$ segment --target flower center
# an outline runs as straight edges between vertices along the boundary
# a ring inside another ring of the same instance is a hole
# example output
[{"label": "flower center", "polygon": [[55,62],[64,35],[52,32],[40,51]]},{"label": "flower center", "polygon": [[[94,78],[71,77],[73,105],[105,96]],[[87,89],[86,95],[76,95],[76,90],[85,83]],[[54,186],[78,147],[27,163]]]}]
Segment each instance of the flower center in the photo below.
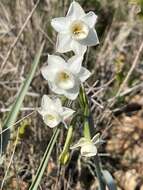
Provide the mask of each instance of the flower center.
[{"label": "flower center", "polygon": [[58,114],[54,113],[52,114],[47,114],[44,116],[44,120],[46,124],[50,127],[54,127],[58,125],[60,121],[60,118]]},{"label": "flower center", "polygon": [[71,89],[74,85],[74,78],[72,74],[66,71],[62,71],[58,73],[56,77],[56,83],[60,88],[65,89]]},{"label": "flower center", "polygon": [[55,118],[56,117],[50,114],[48,114],[47,117],[48,120],[53,121]]},{"label": "flower center", "polygon": [[97,150],[96,146],[92,143],[91,142],[87,142],[87,144],[81,147],[81,155],[84,156],[88,157],[95,156],[97,154]]},{"label": "flower center", "polygon": [[88,26],[82,21],[78,20],[74,21],[71,25],[70,30],[73,38],[77,40],[81,40],[87,37],[89,30]]}]

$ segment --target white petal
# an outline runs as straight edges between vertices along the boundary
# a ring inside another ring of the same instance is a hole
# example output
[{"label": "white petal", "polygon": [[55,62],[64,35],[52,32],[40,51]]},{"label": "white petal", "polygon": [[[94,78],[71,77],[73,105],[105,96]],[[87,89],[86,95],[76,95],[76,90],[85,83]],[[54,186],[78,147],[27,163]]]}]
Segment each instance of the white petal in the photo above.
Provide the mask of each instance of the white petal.
[{"label": "white petal", "polygon": [[48,122],[43,119],[45,124],[49,127],[52,128],[56,127],[60,122],[54,122],[49,124],[49,122]]},{"label": "white petal", "polygon": [[57,69],[55,66],[55,68],[48,65],[48,66],[43,67],[41,70],[42,75],[44,78],[45,79],[49,81],[53,81],[55,77],[55,74]]},{"label": "white petal", "polygon": [[92,140],[93,144],[97,147],[98,147],[104,143],[107,142],[101,138],[100,139],[100,134],[99,133],[93,137]]},{"label": "white petal", "polygon": [[72,116],[75,111],[69,108],[65,107],[63,107],[63,113],[61,114],[64,120],[65,120],[71,116],[71,114]]},{"label": "white petal", "polygon": [[76,143],[76,144],[70,147],[70,149],[75,149],[79,147],[85,146],[87,143],[87,139],[83,137]]},{"label": "white petal", "polygon": [[71,100],[75,100],[77,97],[79,93],[79,91],[77,92],[78,91],[68,92],[70,91],[64,93],[64,94],[67,98]]},{"label": "white petal", "polygon": [[54,107],[54,103],[53,103],[52,99],[49,98],[48,95],[43,95],[41,103],[41,108],[44,110],[49,110]]},{"label": "white petal", "polygon": [[55,78],[55,84],[60,88],[64,90],[67,90],[73,88],[75,84],[75,78],[74,74],[72,74],[69,70],[68,72],[68,68],[64,69],[66,70],[62,70],[58,72]]},{"label": "white petal", "polygon": [[57,97],[54,101],[55,107],[57,111],[57,113],[58,111],[60,115],[63,111],[62,103],[60,99],[58,98]]},{"label": "white petal", "polygon": [[80,44],[78,41],[72,40],[71,46],[72,50],[76,53],[74,54],[82,55],[82,57],[85,53],[87,49],[87,46]]},{"label": "white petal", "polygon": [[68,127],[65,121],[63,119],[62,123],[63,123],[65,128],[68,129]]},{"label": "white petal", "polygon": [[81,82],[83,82],[89,78],[91,74],[91,72],[85,68],[83,66],[78,74],[78,78],[79,77]]},{"label": "white petal", "polygon": [[49,86],[52,91],[58,94],[63,94],[65,92],[63,90],[59,88],[53,83],[50,83],[49,81]]},{"label": "white petal", "polygon": [[80,152],[81,150],[81,155],[87,157],[95,156],[97,154],[97,150],[96,146],[92,145],[94,144],[89,143],[84,146],[82,146]]},{"label": "white petal", "polygon": [[83,17],[80,19],[83,21],[91,28],[93,28],[97,20],[97,17],[95,13],[91,11],[89,12]]},{"label": "white petal", "polygon": [[71,21],[72,20],[68,17],[60,17],[52,19],[51,24],[54,29],[58,32],[60,33],[64,33],[68,32]]},{"label": "white petal", "polygon": [[99,133],[95,134],[96,135],[92,138],[92,142],[95,143],[96,143],[96,142],[99,138],[100,137],[100,133]]},{"label": "white petal", "polygon": [[59,56],[53,55],[48,55],[48,65],[53,66],[55,68],[56,67],[60,67],[66,64],[65,60],[63,58]]},{"label": "white petal", "polygon": [[56,52],[63,53],[67,52],[72,50],[71,45],[72,40],[70,35],[68,34],[58,34],[57,38],[56,47]]},{"label": "white petal", "polygon": [[55,111],[54,101],[53,103],[52,99],[50,99],[47,95],[43,95],[41,103],[41,107],[37,110],[42,116],[44,116],[49,112],[53,112],[54,109]]},{"label": "white petal", "polygon": [[57,86],[54,82],[49,82],[48,85],[49,83],[49,88],[54,92],[58,94],[64,94],[64,91]]},{"label": "white petal", "polygon": [[79,19],[81,17],[85,16],[85,13],[83,9],[80,5],[80,4],[74,1],[73,1],[70,6],[68,11],[67,16],[69,16],[73,19]]},{"label": "white petal", "polygon": [[41,107],[37,109],[38,113],[43,116],[47,114],[47,110],[43,109]]},{"label": "white petal", "polygon": [[[50,113],[48,114],[43,116],[44,123],[51,128],[53,128],[57,126],[61,121],[61,117],[60,119],[59,115],[56,114],[58,113]],[[53,117],[53,119],[49,119],[48,116],[49,115]]]},{"label": "white petal", "polygon": [[76,56],[71,57],[68,61],[70,71],[74,74],[76,74],[80,72],[83,58],[83,56],[78,55],[74,55]]},{"label": "white petal", "polygon": [[75,84],[74,88],[70,89],[65,91],[64,94],[67,98],[71,100],[75,100],[77,97],[79,93],[79,89],[80,85],[79,82],[76,82],[76,86]]},{"label": "white petal", "polygon": [[90,28],[87,38],[84,39],[79,42],[80,44],[88,46],[94,46],[98,44],[99,44],[99,40],[96,32],[94,28],[92,28],[91,30]]},{"label": "white petal", "polygon": [[64,59],[59,56],[53,55],[48,55],[48,66],[43,67],[41,70],[41,72],[44,78],[49,81],[53,81],[55,79],[55,75],[57,71],[58,70],[62,68],[62,69],[66,67],[67,64]]}]

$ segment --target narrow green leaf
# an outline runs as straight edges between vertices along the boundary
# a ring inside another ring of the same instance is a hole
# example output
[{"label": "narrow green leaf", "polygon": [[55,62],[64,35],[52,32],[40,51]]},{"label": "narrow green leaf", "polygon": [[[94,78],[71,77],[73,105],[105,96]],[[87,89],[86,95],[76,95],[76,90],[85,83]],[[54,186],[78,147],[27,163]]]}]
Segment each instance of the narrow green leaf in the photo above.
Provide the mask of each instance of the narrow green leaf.
[{"label": "narrow green leaf", "polygon": [[103,170],[102,172],[104,179],[105,182],[109,190],[117,190],[116,185],[112,176],[107,170]]},{"label": "narrow green leaf", "polygon": [[24,83],[22,85],[20,89],[20,91],[15,102],[12,107],[6,120],[4,123],[3,128],[1,129],[5,130],[3,133],[2,134],[0,138],[0,142],[2,142],[2,145],[0,145],[0,152],[3,153],[6,151],[6,147],[7,147],[10,136],[10,130],[15,122],[20,109],[25,96],[27,92],[34,75],[37,67],[43,50],[44,44],[45,43],[43,43],[40,48],[37,54],[36,55],[30,71],[28,76]]},{"label": "narrow green leaf", "polygon": [[100,160],[98,156],[98,153],[95,157],[95,161],[94,159],[95,163],[95,169],[99,184],[99,186],[98,190],[105,190],[106,189],[103,177],[102,172],[102,170]]},{"label": "narrow green leaf", "polygon": [[46,150],[41,162],[36,174],[36,175],[33,182],[32,183],[29,189],[30,190],[37,190],[40,183],[42,177],[47,166],[51,153],[55,144],[57,138],[60,131],[60,128],[56,128],[51,138]]}]

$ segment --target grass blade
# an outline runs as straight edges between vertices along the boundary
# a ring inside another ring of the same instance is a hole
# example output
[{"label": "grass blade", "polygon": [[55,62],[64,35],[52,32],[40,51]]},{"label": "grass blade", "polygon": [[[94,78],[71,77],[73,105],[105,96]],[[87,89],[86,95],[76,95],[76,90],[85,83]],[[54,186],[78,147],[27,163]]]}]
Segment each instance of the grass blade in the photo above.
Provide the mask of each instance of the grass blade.
[{"label": "grass blade", "polygon": [[60,128],[56,128],[54,132],[52,137],[51,138],[46,150],[41,162],[36,174],[36,175],[33,182],[32,183],[29,189],[30,190],[37,190],[40,183],[42,177],[47,166],[51,153],[55,144],[57,138],[60,131]]},{"label": "grass blade", "polygon": [[[0,142],[2,142],[0,146],[0,152],[3,153],[6,151],[6,147],[7,147],[10,136],[10,129],[8,128],[12,127],[15,122],[20,109],[25,96],[27,92],[34,75],[37,67],[43,50],[44,44],[45,43],[43,43],[40,48],[37,54],[36,55],[30,71],[28,76],[27,77],[25,81],[22,85],[20,89],[20,91],[15,102],[12,107],[6,120],[4,123],[2,130],[5,130],[3,133],[2,134],[0,138]],[[5,129],[7,129],[6,131]]]},{"label": "grass blade", "polygon": [[117,190],[116,185],[113,178],[110,173],[106,170],[104,170],[102,171],[105,182],[109,190]]},{"label": "grass blade", "polygon": [[102,170],[101,165],[98,155],[98,153],[95,157],[95,161],[94,159],[95,163],[95,169],[99,184],[99,188],[97,189],[101,190],[105,190],[106,187],[105,186],[104,181],[102,175]]}]

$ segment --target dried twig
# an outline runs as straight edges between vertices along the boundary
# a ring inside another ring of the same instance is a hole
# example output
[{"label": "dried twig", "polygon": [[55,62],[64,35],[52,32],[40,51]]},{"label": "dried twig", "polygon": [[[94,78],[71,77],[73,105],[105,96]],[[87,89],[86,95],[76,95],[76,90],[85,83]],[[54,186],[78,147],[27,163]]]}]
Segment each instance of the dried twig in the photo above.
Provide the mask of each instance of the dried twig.
[{"label": "dried twig", "polygon": [[[21,111],[25,111],[23,112],[28,111],[32,111],[37,109],[39,108],[31,107],[24,107],[19,110]],[[0,113],[8,112],[12,109],[10,108],[1,108],[0,111]]]},{"label": "dried twig", "polygon": [[128,81],[130,77],[138,62],[139,57],[141,53],[143,50],[143,40],[140,46],[138,51],[137,52],[136,56],[130,69],[127,75],[122,84],[121,84],[119,89],[116,95],[117,98],[119,96],[121,92],[124,88]]},{"label": "dried twig", "polygon": [[[137,84],[134,86],[130,88],[129,88],[121,93],[120,92],[120,97],[126,96],[132,93],[132,94],[135,93],[140,90],[143,89],[143,83],[138,83],[140,84]],[[109,99],[108,101],[109,103],[112,102],[116,103],[114,102],[116,98],[114,95],[114,97]]]},{"label": "dried twig", "polygon": [[40,1],[41,0],[37,0],[36,4],[35,5],[28,16],[20,30],[16,38],[12,44],[3,62],[0,68],[1,71],[3,69],[11,54],[18,41],[26,26],[32,16]]},{"label": "dried twig", "polygon": [[16,122],[12,125],[5,129],[0,132],[0,135],[9,129],[18,124],[26,118],[27,118],[33,114],[33,112],[34,114],[36,110],[33,111],[27,115],[25,116],[21,119]]},{"label": "dried twig", "polygon": [[2,190],[3,188],[4,183],[8,174],[10,167],[13,161],[14,156],[17,144],[18,141],[19,129],[18,129],[15,142],[12,154],[10,160],[9,165],[8,163],[7,169],[5,173],[4,177],[1,184],[1,188],[0,189]]}]

